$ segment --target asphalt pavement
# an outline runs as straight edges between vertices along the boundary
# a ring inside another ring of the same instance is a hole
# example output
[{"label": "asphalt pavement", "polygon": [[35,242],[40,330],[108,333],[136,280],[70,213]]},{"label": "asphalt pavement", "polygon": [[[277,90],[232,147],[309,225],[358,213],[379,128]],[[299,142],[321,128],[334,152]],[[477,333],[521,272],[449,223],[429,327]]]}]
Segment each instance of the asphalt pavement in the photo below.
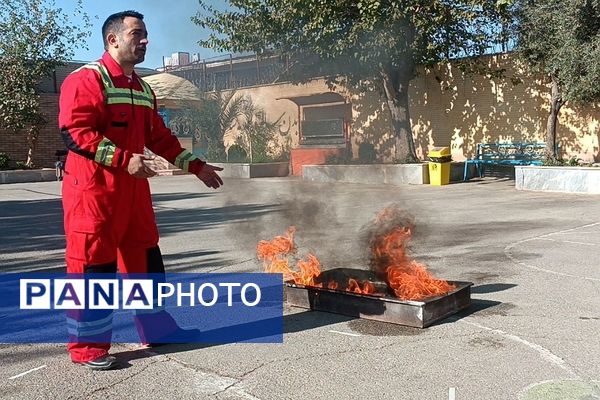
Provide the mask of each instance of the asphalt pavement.
[{"label": "asphalt pavement", "polygon": [[[257,242],[283,233],[289,225],[295,225],[298,250],[302,255],[313,251],[325,269],[341,267],[367,268],[368,252],[363,229],[378,211],[392,203],[406,210],[416,222],[410,254],[440,278],[473,282],[471,307],[424,330],[288,307],[284,308],[284,342],[280,344],[173,345],[150,351],[135,344],[116,344],[111,351],[122,361],[124,369],[96,373],[71,363],[62,344],[0,344],[0,398],[7,399],[327,399],[495,400],[500,399],[591,400],[600,398],[600,196],[516,191],[513,180],[492,178],[437,187],[427,185],[403,186],[308,183],[296,178],[230,179],[217,191],[208,190],[192,176],[152,177],[151,182],[166,268],[172,272],[259,272],[262,266],[254,254]],[[60,182],[0,185],[0,267],[3,272],[64,270]]]}]

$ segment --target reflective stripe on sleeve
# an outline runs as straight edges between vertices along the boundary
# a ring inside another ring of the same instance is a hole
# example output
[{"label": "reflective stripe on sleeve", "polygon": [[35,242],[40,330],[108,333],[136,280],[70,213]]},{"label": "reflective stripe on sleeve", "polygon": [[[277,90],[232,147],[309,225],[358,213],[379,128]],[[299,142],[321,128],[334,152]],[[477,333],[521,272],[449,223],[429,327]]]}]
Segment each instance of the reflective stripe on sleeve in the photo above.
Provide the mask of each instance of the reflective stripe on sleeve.
[{"label": "reflective stripe on sleeve", "polygon": [[107,166],[111,166],[112,164],[116,148],[115,144],[108,139],[104,138],[99,144],[96,152],[94,160],[99,163]]},{"label": "reflective stripe on sleeve", "polygon": [[189,162],[198,159],[194,154],[186,150],[183,150],[176,158],[174,164],[181,169],[187,172],[189,172]]}]

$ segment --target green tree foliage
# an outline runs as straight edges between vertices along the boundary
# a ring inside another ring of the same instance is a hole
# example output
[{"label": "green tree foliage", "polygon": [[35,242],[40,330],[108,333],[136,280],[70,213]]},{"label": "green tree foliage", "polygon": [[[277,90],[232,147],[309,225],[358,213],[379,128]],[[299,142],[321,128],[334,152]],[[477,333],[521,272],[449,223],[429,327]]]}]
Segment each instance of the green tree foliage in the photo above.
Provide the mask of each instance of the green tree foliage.
[{"label": "green tree foliage", "polygon": [[281,115],[276,121],[272,122],[267,121],[265,111],[261,108],[255,105],[251,97],[247,95],[244,99],[241,118],[238,119],[238,124],[240,135],[237,140],[237,144],[243,147],[249,157],[250,163],[270,162],[283,156],[281,153],[286,151],[286,149],[278,149],[273,139],[279,129],[280,122],[284,114]]},{"label": "green tree foliage", "polygon": [[244,97],[237,94],[234,90],[229,92],[212,92],[207,94],[201,107],[196,115],[198,130],[199,134],[198,139],[203,147],[206,149],[207,159],[213,161],[225,161],[226,157],[224,141],[224,137],[227,132],[232,129],[236,122],[238,117],[243,115]]},{"label": "green tree foliage", "polygon": [[242,146],[238,144],[233,144],[235,145],[231,145],[227,151],[228,156],[227,157],[228,162],[237,163],[245,163],[249,161],[248,156],[246,150]]},{"label": "green tree foliage", "polygon": [[[84,47],[83,40],[88,37],[90,24],[88,16],[82,12],[82,3],[78,2],[73,16],[68,16],[50,0],[5,0],[0,3],[0,127],[19,133],[26,132],[29,147],[26,164],[30,168],[33,164],[33,153],[41,127],[47,122],[39,107],[39,96],[36,91],[37,84],[52,73],[55,68],[72,58],[74,48]],[[80,25],[76,25],[71,22],[72,17],[84,22]]]},{"label": "green tree foliage", "polygon": [[217,162],[221,162],[226,160],[224,137],[229,130],[236,124],[237,118],[243,114],[244,96],[238,95],[234,90],[230,92],[216,92],[206,93],[201,104],[191,103],[184,104],[182,108],[177,110],[174,114],[171,123],[193,134],[194,143],[200,147],[209,161]]},{"label": "green tree foliage", "polygon": [[330,80],[331,84],[344,83],[359,88],[375,84],[385,95],[396,137],[396,158],[402,162],[417,161],[409,117],[408,98],[409,82],[415,75],[417,65],[429,65],[455,58],[482,54],[489,50],[489,46],[499,40],[497,27],[502,25],[507,7],[502,0],[405,0],[399,1],[361,0],[228,0],[230,8],[221,11],[200,0],[201,10],[192,20],[215,33],[199,43],[220,51],[253,51],[259,54],[286,54],[297,63],[293,70],[298,73],[295,80],[321,75],[338,76]]},{"label": "green tree foliage", "polygon": [[517,0],[513,5],[516,17],[515,29],[517,38],[516,49],[521,57],[531,66],[534,71],[548,76],[551,82],[551,97],[550,112],[548,117],[546,139],[547,147],[546,152],[547,162],[552,163],[558,161],[556,131],[560,109],[568,101],[576,103],[590,103],[600,100],[600,0]]},{"label": "green tree foliage", "polygon": [[[207,159],[214,162],[232,161],[225,151],[224,136],[237,126],[239,134],[236,147],[232,150],[235,154],[234,159],[238,162],[247,156],[249,162],[262,162],[271,161],[274,157],[281,156],[281,149],[278,154],[272,144],[274,135],[278,130],[281,117],[274,122],[266,121],[264,110],[255,105],[250,96],[239,95],[236,91],[224,92],[217,91],[205,94],[202,104],[188,103],[174,113],[171,124],[193,134],[195,146],[199,146],[203,151]],[[242,157],[240,150],[245,153]]]}]

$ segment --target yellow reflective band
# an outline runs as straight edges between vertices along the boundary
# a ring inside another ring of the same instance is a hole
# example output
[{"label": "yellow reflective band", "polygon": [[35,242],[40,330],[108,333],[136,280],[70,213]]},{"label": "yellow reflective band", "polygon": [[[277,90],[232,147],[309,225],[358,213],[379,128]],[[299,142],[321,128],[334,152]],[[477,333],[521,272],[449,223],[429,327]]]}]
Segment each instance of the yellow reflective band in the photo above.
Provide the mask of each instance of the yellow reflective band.
[{"label": "yellow reflective band", "polygon": [[154,110],[154,97],[150,87],[146,82],[141,79],[139,81],[142,87],[142,91],[134,90],[126,88],[115,88],[106,67],[98,62],[92,62],[82,66],[73,72],[76,72],[82,69],[93,69],[99,73],[104,86],[107,99],[107,104],[133,104],[148,107]]},{"label": "yellow reflective band", "polygon": [[154,98],[148,95],[143,91],[132,90],[128,89],[112,88],[106,88],[107,104],[133,104],[154,108]]},{"label": "yellow reflective band", "polygon": [[98,72],[99,73],[105,88],[113,88],[114,86],[111,79],[109,74],[105,67],[101,64],[97,62],[93,62],[84,65],[81,67],[75,70],[74,72],[76,72],[82,69],[92,69]]},{"label": "yellow reflective band", "polygon": [[104,138],[99,144],[95,156],[95,161],[99,163],[104,165],[111,166],[116,148],[116,146],[108,139]]},{"label": "yellow reflective band", "polygon": [[189,163],[194,160],[199,159],[194,154],[186,150],[183,150],[176,158],[174,164],[181,169],[187,172],[189,172]]},{"label": "yellow reflective band", "polygon": [[144,98],[148,100],[152,100],[154,99],[152,95],[149,95],[144,91],[133,90],[128,88],[125,89],[121,88],[108,88],[106,89],[107,93],[112,94],[125,96],[129,96],[133,93],[134,96]]},{"label": "yellow reflective band", "polygon": [[132,98],[129,96],[125,98],[120,96],[112,97],[107,96],[107,104],[131,104],[148,107],[150,108],[154,108],[154,104],[146,99],[137,99],[134,97],[132,102]]},{"label": "yellow reflective band", "polygon": [[145,93],[150,97],[153,98],[153,94],[151,89],[149,85],[142,79],[139,79],[140,83],[141,84],[143,88]]}]

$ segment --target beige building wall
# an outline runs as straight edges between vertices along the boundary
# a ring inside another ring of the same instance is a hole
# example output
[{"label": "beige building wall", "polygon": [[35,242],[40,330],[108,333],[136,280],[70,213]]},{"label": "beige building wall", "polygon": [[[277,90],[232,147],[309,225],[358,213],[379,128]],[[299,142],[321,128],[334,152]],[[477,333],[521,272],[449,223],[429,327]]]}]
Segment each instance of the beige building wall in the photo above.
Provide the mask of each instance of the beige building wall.
[{"label": "beige building wall", "polygon": [[[486,56],[487,65],[506,69],[504,78],[490,80],[483,76],[474,75],[466,76],[453,65],[447,65],[432,69],[420,69],[419,76],[411,82],[410,101],[410,111],[415,143],[419,156],[423,157],[431,146],[451,146],[453,159],[459,161],[474,156],[477,142],[545,142],[546,124],[549,111],[550,87],[548,83],[527,75],[510,54]],[[561,154],[566,158],[577,157],[588,162],[599,161],[599,130],[596,106],[579,107],[568,104],[561,109],[557,134]]]},{"label": "beige building wall", "polygon": [[[299,143],[299,120],[303,119],[303,116],[299,115],[299,107],[292,101],[288,99],[292,97],[314,95],[330,91],[323,79],[317,79],[304,84],[297,85],[286,83],[268,85],[244,88],[236,90],[237,96],[250,96],[257,108],[263,109],[267,120],[271,122],[279,120],[279,124],[278,133],[274,141],[274,147],[287,145],[291,148],[297,147]],[[238,128],[235,124],[225,135],[225,146],[228,147],[234,144],[240,133]]]},{"label": "beige building wall", "polygon": [[385,162],[393,162],[395,157],[395,142],[389,110],[381,87],[371,86],[365,91],[359,92],[355,91],[350,93],[352,105],[353,122],[351,128],[350,141],[352,148],[352,154],[354,158],[358,158],[358,150],[361,143],[370,143],[374,146],[380,161]]},{"label": "beige building wall", "polygon": [[[549,105],[550,88],[547,82],[529,76],[516,63],[510,54],[488,56],[483,59],[488,65],[506,69],[505,77],[491,80],[484,76],[463,74],[455,65],[449,64],[430,69],[420,68],[417,77],[410,82],[410,115],[417,155],[424,160],[429,149],[435,146],[450,146],[454,161],[460,161],[474,156],[478,142],[544,142]],[[353,156],[357,157],[359,143],[366,142],[374,144],[382,161],[389,162],[394,160],[395,148],[389,111],[380,91],[376,86],[364,94],[337,87],[336,92],[342,95],[352,106],[352,123],[350,129],[350,138]],[[284,98],[324,93],[330,90],[323,79],[317,79],[301,85],[285,83],[239,89],[238,94],[251,96],[256,105],[264,109],[268,120],[274,121],[280,118],[280,126],[276,141],[282,143],[289,140],[292,148],[297,147],[299,140],[299,122],[302,118],[295,103]],[[561,109],[557,134],[562,156],[566,158],[577,157],[587,162],[600,161],[599,136],[600,123],[596,106],[579,107],[568,104]],[[227,147],[234,143],[239,133],[235,125],[224,138]]]}]

